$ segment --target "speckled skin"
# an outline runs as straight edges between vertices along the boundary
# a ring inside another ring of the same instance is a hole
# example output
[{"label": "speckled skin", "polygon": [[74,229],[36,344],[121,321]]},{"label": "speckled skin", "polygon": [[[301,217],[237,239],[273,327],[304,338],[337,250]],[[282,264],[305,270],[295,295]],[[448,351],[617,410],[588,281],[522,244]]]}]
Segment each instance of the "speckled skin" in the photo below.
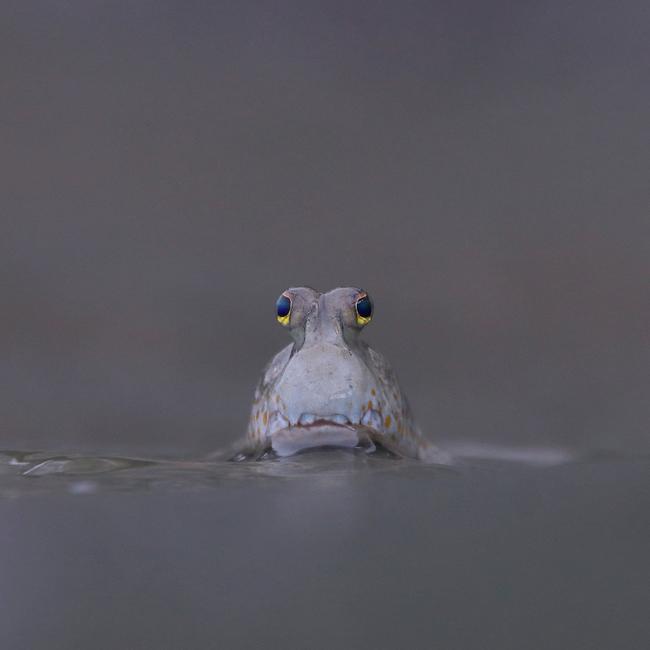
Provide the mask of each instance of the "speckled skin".
[{"label": "speckled skin", "polygon": [[256,389],[247,434],[247,452],[258,455],[272,448],[281,455],[288,455],[305,448],[316,446],[365,446],[370,452],[377,443],[398,455],[436,462],[447,462],[447,457],[423,437],[414,421],[409,405],[387,360],[360,338],[361,329],[354,304],[363,291],[357,288],[338,288],[323,294],[307,287],[289,288],[284,294],[291,299],[292,309],[286,326],[294,341],[275,355],[265,369]]}]

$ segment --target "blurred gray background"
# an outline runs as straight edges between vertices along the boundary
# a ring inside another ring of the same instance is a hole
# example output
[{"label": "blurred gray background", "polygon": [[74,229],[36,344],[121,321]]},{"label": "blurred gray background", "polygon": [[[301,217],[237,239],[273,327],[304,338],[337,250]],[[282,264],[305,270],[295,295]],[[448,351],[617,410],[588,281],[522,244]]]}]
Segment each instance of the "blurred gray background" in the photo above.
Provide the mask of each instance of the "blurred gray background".
[{"label": "blurred gray background", "polygon": [[233,439],[244,430],[251,393],[262,366],[288,339],[274,319],[274,300],[287,285],[363,286],[375,299],[376,316],[365,337],[392,360],[424,429],[438,439],[648,451],[648,256],[650,252],[648,119],[650,104],[647,2],[273,2],[80,2],[3,1],[0,25],[0,266],[2,314],[0,321],[0,422],[3,447],[204,452]]}]

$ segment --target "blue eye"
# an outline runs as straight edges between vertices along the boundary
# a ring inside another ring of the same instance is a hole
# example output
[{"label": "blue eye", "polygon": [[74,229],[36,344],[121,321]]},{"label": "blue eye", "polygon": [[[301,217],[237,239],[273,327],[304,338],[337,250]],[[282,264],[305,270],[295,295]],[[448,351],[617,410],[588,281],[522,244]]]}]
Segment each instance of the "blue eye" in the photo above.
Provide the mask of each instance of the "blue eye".
[{"label": "blue eye", "polygon": [[291,302],[289,298],[283,295],[277,300],[276,307],[277,305],[277,315],[280,317],[284,317],[289,314],[291,307]]},{"label": "blue eye", "polygon": [[371,320],[372,316],[372,302],[367,294],[364,294],[356,301],[355,306],[357,318],[357,324],[361,325],[365,325]]},{"label": "blue eye", "polygon": [[291,299],[283,294],[278,299],[276,303],[277,319],[281,324],[286,325],[289,323],[289,320],[291,308]]}]

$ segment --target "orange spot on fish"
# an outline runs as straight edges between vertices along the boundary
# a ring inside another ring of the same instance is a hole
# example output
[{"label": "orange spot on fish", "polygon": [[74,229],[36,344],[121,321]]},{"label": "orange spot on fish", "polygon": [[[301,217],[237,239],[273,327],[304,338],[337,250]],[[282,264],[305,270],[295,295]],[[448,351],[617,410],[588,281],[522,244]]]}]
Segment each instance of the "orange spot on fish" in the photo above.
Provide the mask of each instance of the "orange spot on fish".
[{"label": "orange spot on fish", "polygon": [[372,402],[370,399],[367,404],[367,409],[370,410],[372,409]]},{"label": "orange spot on fish", "polygon": [[376,396],[376,391],[373,387],[371,390],[371,394],[374,396]]},{"label": "orange spot on fish", "polygon": [[266,425],[268,421],[268,413],[265,411],[263,414],[263,421],[264,425]]},{"label": "orange spot on fish", "polygon": [[384,422],[385,428],[389,428],[391,424],[391,416],[389,415],[388,414],[385,418]]}]

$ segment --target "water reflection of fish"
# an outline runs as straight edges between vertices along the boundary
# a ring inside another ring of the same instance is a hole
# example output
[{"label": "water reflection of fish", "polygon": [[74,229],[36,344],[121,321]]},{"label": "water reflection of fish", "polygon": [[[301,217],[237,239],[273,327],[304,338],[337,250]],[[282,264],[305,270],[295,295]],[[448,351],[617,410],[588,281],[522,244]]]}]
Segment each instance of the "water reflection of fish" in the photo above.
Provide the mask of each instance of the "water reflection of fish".
[{"label": "water reflection of fish", "polygon": [[15,496],[63,490],[74,495],[84,495],[108,491],[150,491],[156,489],[195,490],[242,482],[301,480],[309,479],[311,484],[340,486],[342,482],[389,475],[433,478],[465,473],[481,467],[525,466],[542,468],[581,462],[587,463],[621,461],[627,458],[613,452],[576,452],[563,448],[502,447],[469,443],[452,445],[455,464],[438,465],[398,456],[379,449],[371,455],[360,449],[329,448],[325,449],[311,449],[286,457],[269,455],[258,462],[233,463],[223,459],[165,459],[52,453],[45,451],[0,451],[0,496]]}]

